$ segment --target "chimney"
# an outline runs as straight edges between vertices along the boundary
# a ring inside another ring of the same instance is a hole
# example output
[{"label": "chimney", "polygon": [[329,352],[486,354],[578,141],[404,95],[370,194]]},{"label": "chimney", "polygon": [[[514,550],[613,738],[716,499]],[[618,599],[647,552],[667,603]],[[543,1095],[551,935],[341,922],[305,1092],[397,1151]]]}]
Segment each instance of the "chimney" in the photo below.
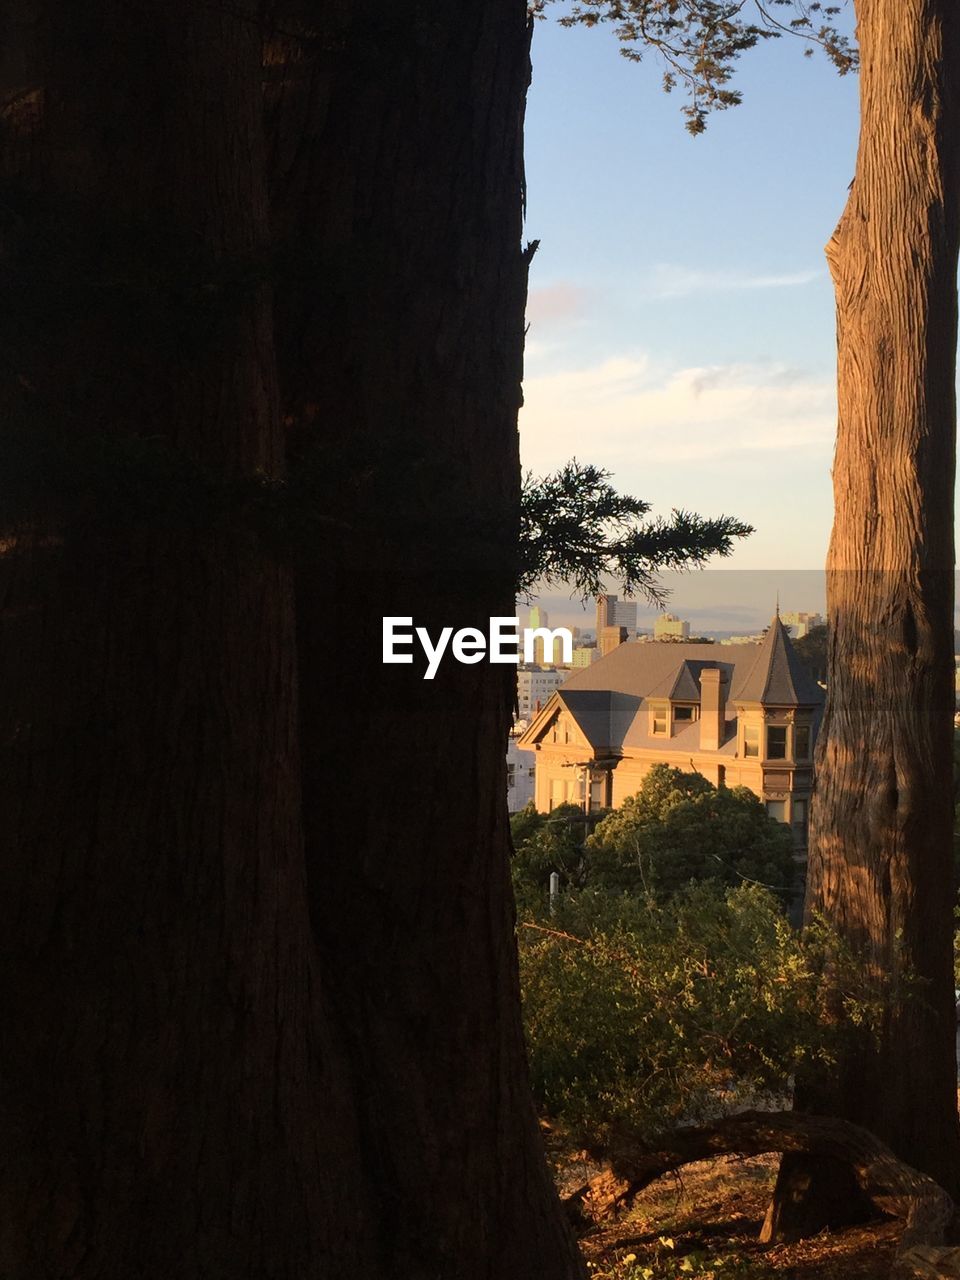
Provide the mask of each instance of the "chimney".
[{"label": "chimney", "polygon": [[726,694],[724,673],[717,667],[702,669],[700,676],[701,695],[700,704],[700,750],[717,751],[723,743],[725,733],[725,716]]},{"label": "chimney", "polygon": [[598,644],[602,657],[607,655],[628,639],[628,631],[627,627],[609,626],[604,626],[598,634]]}]

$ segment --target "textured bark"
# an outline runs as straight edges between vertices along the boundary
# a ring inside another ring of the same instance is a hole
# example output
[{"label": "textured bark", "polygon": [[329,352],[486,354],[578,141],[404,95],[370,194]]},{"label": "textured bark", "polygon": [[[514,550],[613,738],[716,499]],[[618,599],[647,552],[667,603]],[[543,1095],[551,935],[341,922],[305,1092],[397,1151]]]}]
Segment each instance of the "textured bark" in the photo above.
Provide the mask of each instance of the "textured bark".
[{"label": "textured bark", "polygon": [[6,86],[25,109],[3,118],[3,425],[51,435],[53,453],[73,449],[94,468],[67,494],[40,472],[15,519],[7,510],[1,569],[0,919],[3,1089],[0,1116],[0,1272],[11,1280],[230,1276],[300,1280],[309,1275],[372,1274],[361,1239],[355,1127],[328,1023],[310,933],[302,850],[292,577],[231,514],[168,502],[147,517],[152,480],[130,494],[128,476],[112,504],[94,439],[165,439],[179,468],[201,465],[222,478],[281,474],[283,463],[268,287],[252,269],[267,236],[258,31],[238,14],[178,1],[76,5],[7,11]]},{"label": "textured bark", "polygon": [[[960,1185],[960,1136],[957,1123],[952,945],[953,873],[951,864],[953,661],[953,503],[956,417],[955,384],[960,32],[955,6],[947,0],[857,0],[858,34],[861,50],[861,129],[856,172],[845,212],[826,250],[837,295],[839,422],[834,471],[835,521],[828,562],[829,673],[826,715],[818,746],[818,783],[812,811],[807,911],[822,911],[860,953],[868,972],[890,976],[890,1007],[877,1049],[867,1042],[847,1056],[832,1079],[805,1081],[799,1092],[800,1105],[850,1119],[875,1131],[904,1159],[956,1193]],[[784,1168],[781,1192],[792,1174]]]},{"label": "textured bark", "polygon": [[[526,261],[520,247],[522,106],[529,72],[527,14],[522,0],[458,9],[436,3],[268,6],[277,26],[262,48],[258,5],[15,3],[4,10],[1,134],[4,430],[23,427],[84,462],[72,486],[38,470],[6,524],[0,571],[4,818],[0,840],[4,1092],[0,1122],[0,1272],[14,1280],[50,1277],[388,1277],[477,1280],[580,1277],[583,1269],[548,1176],[526,1084],[508,874],[504,758],[512,669],[451,665],[429,686],[416,669],[380,666],[380,615],[394,611],[435,629],[513,613],[518,485],[517,432]],[[292,516],[278,543],[261,537],[224,483],[282,476],[288,456]],[[121,473],[107,484],[118,440],[166,441],[174,474]],[[292,539],[301,550],[295,576],[277,554]],[[192,467],[216,490],[198,505]]]},{"label": "textured bark", "polygon": [[277,226],[283,257],[299,269],[281,295],[278,325],[282,399],[296,465],[338,474],[321,543],[299,568],[299,609],[307,857],[316,934],[348,1044],[363,1129],[368,1195],[381,1209],[379,1245],[398,1276],[510,1279],[580,1276],[583,1268],[548,1177],[526,1082],[509,878],[504,749],[512,697],[513,668],[445,662],[434,682],[422,681],[423,665],[381,665],[381,616],[410,616],[433,633],[514,613],[519,472],[517,436],[527,261],[521,249],[523,104],[529,73],[529,28],[524,0],[455,7],[422,0],[402,7],[378,0],[299,41],[292,38],[298,12],[283,12],[267,69]]},{"label": "textured bark", "polygon": [[601,1174],[566,1199],[568,1210],[595,1222],[625,1205],[654,1180],[687,1164],[727,1154],[756,1155],[774,1151],[807,1154],[845,1164],[853,1170],[859,1188],[884,1213],[903,1220],[904,1227],[898,1247],[898,1259],[913,1254],[913,1250],[939,1251],[956,1211],[952,1198],[933,1180],[904,1163],[870,1133],[846,1121],[791,1112],[746,1112],[705,1127],[680,1129],[664,1136],[654,1151],[637,1138],[621,1134],[609,1150],[610,1174]]}]

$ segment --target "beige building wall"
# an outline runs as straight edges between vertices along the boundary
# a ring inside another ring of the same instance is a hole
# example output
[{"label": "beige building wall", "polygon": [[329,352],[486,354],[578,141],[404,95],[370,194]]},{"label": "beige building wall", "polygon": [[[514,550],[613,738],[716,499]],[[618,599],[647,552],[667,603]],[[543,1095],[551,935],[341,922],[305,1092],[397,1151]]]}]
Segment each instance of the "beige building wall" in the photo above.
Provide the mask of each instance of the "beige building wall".
[{"label": "beige building wall", "polygon": [[[795,758],[799,732],[805,725],[812,749],[812,719],[809,712],[766,708],[758,706],[739,706],[737,755],[715,753],[693,754],[688,751],[671,751],[666,741],[662,747],[627,750],[612,768],[591,767],[593,807],[619,807],[639,790],[647,773],[655,764],[665,764],[683,771],[697,771],[715,786],[745,786],[765,802],[770,813],[792,827],[799,844],[804,844],[812,783],[812,758]],[[584,777],[594,753],[571,716],[564,713],[557,718],[536,750],[535,806],[545,813],[565,802],[586,806]],[[769,728],[784,730],[786,759],[770,758],[766,748]],[[758,731],[757,757],[745,756],[747,733],[752,727]]]}]

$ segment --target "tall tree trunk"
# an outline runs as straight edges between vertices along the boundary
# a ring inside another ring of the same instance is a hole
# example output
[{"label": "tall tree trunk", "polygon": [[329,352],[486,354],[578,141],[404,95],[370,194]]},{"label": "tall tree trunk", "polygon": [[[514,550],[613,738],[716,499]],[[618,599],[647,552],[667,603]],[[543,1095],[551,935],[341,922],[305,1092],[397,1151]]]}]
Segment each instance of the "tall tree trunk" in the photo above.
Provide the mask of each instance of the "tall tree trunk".
[{"label": "tall tree trunk", "polygon": [[6,11],[2,278],[4,544],[0,565],[0,724],[0,918],[3,1093],[0,1114],[0,1272],[11,1280],[203,1277],[298,1280],[315,1275],[373,1275],[362,1239],[356,1132],[343,1064],[328,1028],[310,933],[302,848],[292,572],[266,553],[230,498],[256,475],[279,476],[284,465],[271,330],[271,296],[259,266],[267,233],[259,35],[241,4],[224,9],[181,1],[55,3]]},{"label": "tall tree trunk", "polygon": [[[435,4],[351,6],[291,6],[265,50],[272,191],[267,190],[260,78],[261,15],[253,5],[15,3],[3,17],[2,201],[4,537],[0,562],[4,821],[0,835],[4,1095],[0,1115],[0,1270],[11,1277],[183,1276],[477,1278],[580,1277],[582,1268],[548,1177],[526,1086],[508,881],[503,745],[511,696],[509,668],[451,666],[429,686],[416,669],[380,667],[380,613],[407,612],[433,628],[513,612],[518,487],[516,430],[526,264],[520,248],[521,126],[529,34],[523,0],[500,0],[467,12]],[[303,614],[294,617],[292,575],[265,540],[248,497],[282,475],[288,451]],[[279,273],[278,313],[268,280]]]},{"label": "tall tree trunk", "polygon": [[380,1244],[398,1275],[508,1280],[580,1276],[582,1265],[549,1181],[527,1087],[509,880],[504,747],[513,697],[513,668],[444,662],[435,681],[425,682],[420,656],[408,667],[381,664],[381,617],[401,615],[437,634],[442,626],[486,628],[489,616],[514,614],[519,475],[517,433],[527,259],[522,250],[522,109],[529,73],[529,26],[524,0],[455,7],[423,0],[402,7],[377,1],[297,40],[290,35],[303,10],[282,12],[267,63],[276,216],[283,261],[296,266],[280,293],[278,351],[284,412],[290,423],[294,471],[323,498],[326,518],[300,568],[299,609],[306,842],[314,926],[357,1080],[369,1195],[381,1207]]},{"label": "tall tree trunk", "polygon": [[[839,423],[834,469],[835,521],[828,562],[829,681],[812,820],[807,912],[822,912],[862,956],[867,973],[890,979],[889,1006],[876,1047],[865,1038],[829,1081],[805,1082],[799,1104],[846,1118],[874,1131],[904,1160],[932,1176],[956,1196],[960,1189],[952,952],[954,881],[952,865],[953,515],[956,414],[955,381],[960,123],[960,21],[951,0],[857,0],[858,34],[861,51],[861,129],[856,173],[846,208],[827,250],[837,296]],[[781,1203],[796,1164],[781,1176]]]}]

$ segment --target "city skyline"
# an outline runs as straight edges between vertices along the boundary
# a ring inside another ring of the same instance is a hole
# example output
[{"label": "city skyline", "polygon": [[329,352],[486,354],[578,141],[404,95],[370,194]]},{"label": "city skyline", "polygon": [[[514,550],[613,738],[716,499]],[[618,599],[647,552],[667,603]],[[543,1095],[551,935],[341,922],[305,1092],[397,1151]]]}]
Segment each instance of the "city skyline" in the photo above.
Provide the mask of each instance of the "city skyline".
[{"label": "city skyline", "polygon": [[[637,596],[637,627],[651,631],[655,620],[663,611],[678,614],[690,623],[693,635],[707,629],[749,634],[768,625],[779,604],[781,611],[825,612],[825,574],[818,570],[759,570],[709,569],[687,573],[661,573],[657,579],[668,594],[662,607]],[[597,606],[592,599],[583,603],[558,590],[538,595],[534,604],[547,612],[551,626],[576,626],[593,630]],[[518,606],[522,617],[531,606],[522,602]],[[623,597],[614,583],[607,590]]]}]

